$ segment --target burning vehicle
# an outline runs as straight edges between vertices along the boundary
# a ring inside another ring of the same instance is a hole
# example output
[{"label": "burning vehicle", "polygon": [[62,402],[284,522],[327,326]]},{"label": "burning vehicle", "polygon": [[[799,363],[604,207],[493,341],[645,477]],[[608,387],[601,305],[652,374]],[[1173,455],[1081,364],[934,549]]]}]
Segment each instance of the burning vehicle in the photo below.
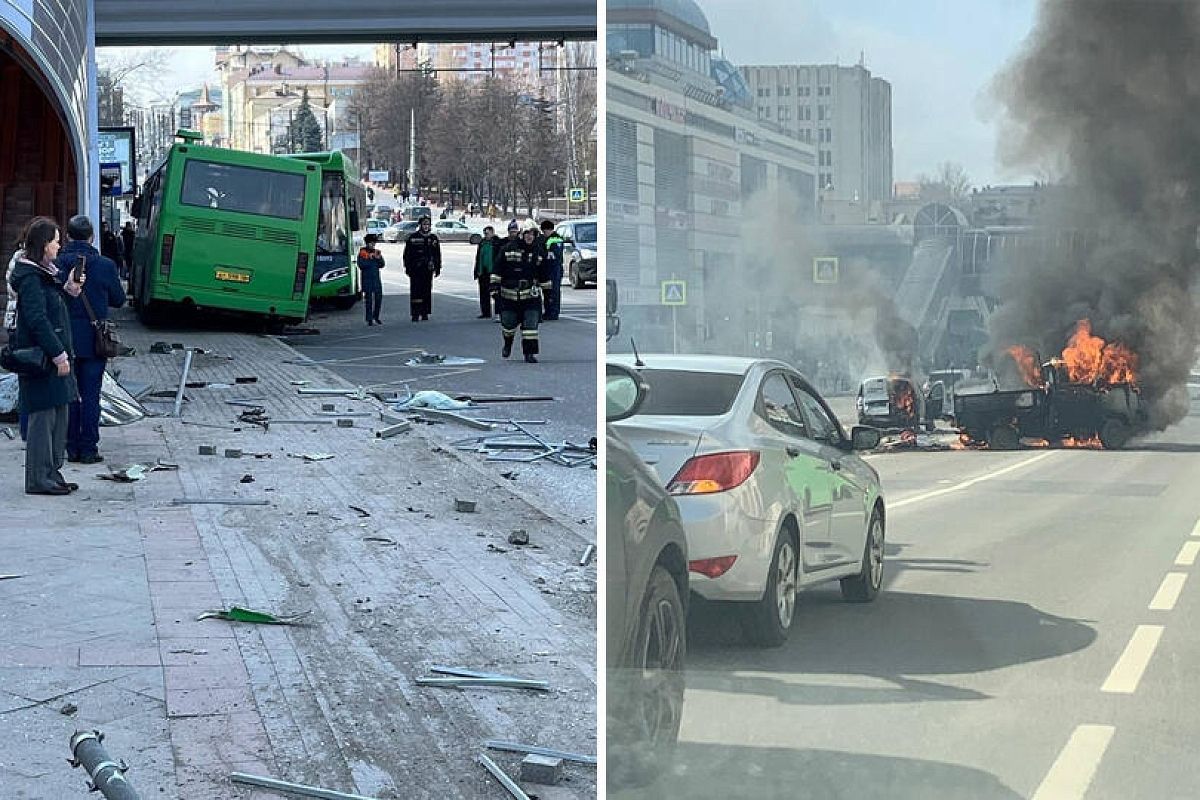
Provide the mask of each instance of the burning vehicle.
[{"label": "burning vehicle", "polygon": [[988,386],[962,387],[955,392],[955,423],[970,443],[985,444],[992,449],[1015,449],[1023,438],[1043,440],[1051,445],[1088,446],[1120,449],[1130,437],[1147,426],[1148,416],[1137,381],[1137,355],[1119,342],[1108,342],[1092,333],[1089,320],[1079,320],[1068,344],[1060,356],[1041,363],[1034,352],[1018,345],[1007,349],[1024,385],[1018,388],[1002,390],[995,380]]},{"label": "burning vehicle", "polygon": [[926,395],[917,390],[914,382],[906,376],[893,374],[891,375],[867,378],[860,383],[856,399],[859,424],[884,429],[897,429],[915,431],[924,426],[927,431],[933,431],[937,417],[927,414]]}]

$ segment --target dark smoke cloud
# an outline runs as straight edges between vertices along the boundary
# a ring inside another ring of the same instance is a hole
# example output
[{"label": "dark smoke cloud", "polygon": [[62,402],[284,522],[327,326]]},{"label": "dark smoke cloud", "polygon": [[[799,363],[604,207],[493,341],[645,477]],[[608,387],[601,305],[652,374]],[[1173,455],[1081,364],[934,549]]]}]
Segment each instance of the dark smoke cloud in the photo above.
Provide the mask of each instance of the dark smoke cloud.
[{"label": "dark smoke cloud", "polygon": [[1151,425],[1159,430],[1181,419],[1189,410],[1186,382],[1197,348],[1196,315],[1192,292],[1197,272],[1197,226],[1200,216],[1200,3],[1178,0],[1043,0],[1036,28],[1021,55],[995,84],[1009,116],[1002,154],[1010,164],[1039,167],[1056,164],[1065,188],[1045,221],[1054,231],[1076,231],[1075,247],[1060,245],[1016,262],[992,325],[993,358],[1013,343],[1029,345],[1048,355],[1061,351],[1078,319],[1090,317],[1096,335],[1125,342],[1140,355],[1143,396],[1151,405]]}]

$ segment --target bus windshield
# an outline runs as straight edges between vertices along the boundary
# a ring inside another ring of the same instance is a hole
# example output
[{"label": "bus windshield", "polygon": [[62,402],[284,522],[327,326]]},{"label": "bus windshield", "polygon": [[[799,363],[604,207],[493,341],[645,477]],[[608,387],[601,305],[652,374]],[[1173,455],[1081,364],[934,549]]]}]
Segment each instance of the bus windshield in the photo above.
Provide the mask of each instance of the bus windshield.
[{"label": "bus windshield", "polygon": [[305,176],[259,168],[189,159],[186,163],[180,195],[180,203],[187,205],[261,215],[291,220],[299,220],[303,217],[305,192]]},{"label": "bus windshield", "polygon": [[323,174],[320,201],[318,227],[316,245],[318,254],[338,254],[347,252],[349,224],[347,218],[347,206],[344,180],[340,173],[328,172]]}]

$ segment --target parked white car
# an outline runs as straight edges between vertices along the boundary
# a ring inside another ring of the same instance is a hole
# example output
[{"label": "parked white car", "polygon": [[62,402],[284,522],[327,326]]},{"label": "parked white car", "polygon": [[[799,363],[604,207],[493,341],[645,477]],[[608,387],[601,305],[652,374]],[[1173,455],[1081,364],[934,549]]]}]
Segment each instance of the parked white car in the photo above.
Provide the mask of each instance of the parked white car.
[{"label": "parked white car", "polygon": [[465,224],[456,220],[435,220],[432,226],[432,232],[436,234],[441,242],[465,242],[477,245],[482,238],[482,232],[474,230]]},{"label": "parked white car", "polygon": [[853,451],[874,448],[879,442],[878,430],[857,426],[848,437],[824,400],[802,375],[781,361],[699,355],[613,355],[608,361],[636,369],[650,391],[637,415],[613,424],[625,441],[651,466],[678,503],[687,539],[691,590],[707,600],[736,602],[745,605],[747,638],[758,645],[777,646],[785,642],[794,617],[797,590],[838,579],[845,599],[856,602],[872,601],[882,586],[886,509],[878,473]]}]

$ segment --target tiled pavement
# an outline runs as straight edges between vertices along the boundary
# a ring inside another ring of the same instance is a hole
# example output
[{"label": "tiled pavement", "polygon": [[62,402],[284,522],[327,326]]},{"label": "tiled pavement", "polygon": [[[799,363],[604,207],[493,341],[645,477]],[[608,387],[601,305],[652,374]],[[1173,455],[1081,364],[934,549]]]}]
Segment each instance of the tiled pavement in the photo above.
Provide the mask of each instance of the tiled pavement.
[{"label": "tiled pavement", "polygon": [[[383,798],[470,798],[503,793],[472,761],[483,738],[507,738],[595,753],[595,566],[576,567],[578,555],[594,533],[554,520],[517,496],[520,487],[436,445],[419,430],[388,440],[374,440],[372,418],[355,416],[355,428],[295,425],[234,429],[238,408],[225,400],[258,397],[275,418],[312,418],[322,400],[299,397],[290,380],[340,386],[338,379],[316,367],[287,364],[293,353],[273,339],[242,334],[145,332],[126,320],[122,337],[144,354],[153,340],[183,341],[233,358],[196,357],[191,380],[234,383],[235,376],[256,376],[254,384],[189,390],[183,419],[157,418],[101,432],[108,464],[161,460],[179,465],[179,472],[155,472],[135,485],[96,480],[97,467],[68,466],[68,477],[83,487],[71,498],[28,497],[21,493],[22,442],[0,438],[0,572],[25,576],[0,582],[0,784],[5,798],[86,798],[83,773],[66,765],[68,736],[76,729],[101,728],[112,757],[131,763],[130,779],[145,799],[222,800],[278,796],[232,786],[229,771],[250,772]],[[446,663],[548,679],[555,690],[547,695],[505,690],[442,690],[417,687],[413,678]],[[304,627],[255,626],[194,618],[202,611],[234,604],[280,612],[310,611]],[[180,356],[147,354],[118,362],[124,377],[171,389],[178,383]],[[594,771],[573,768],[563,788],[538,791],[543,799],[595,796]],[[171,505],[173,497],[268,499],[268,506]],[[270,458],[199,457],[200,443],[270,454]],[[480,501],[479,515],[454,514],[453,499],[464,495]],[[528,530],[533,546],[516,549],[504,540],[515,527]],[[336,457],[312,464],[287,454],[321,451]],[[373,411],[371,404],[338,399],[339,410]],[[496,758],[515,773],[517,758]]]}]

